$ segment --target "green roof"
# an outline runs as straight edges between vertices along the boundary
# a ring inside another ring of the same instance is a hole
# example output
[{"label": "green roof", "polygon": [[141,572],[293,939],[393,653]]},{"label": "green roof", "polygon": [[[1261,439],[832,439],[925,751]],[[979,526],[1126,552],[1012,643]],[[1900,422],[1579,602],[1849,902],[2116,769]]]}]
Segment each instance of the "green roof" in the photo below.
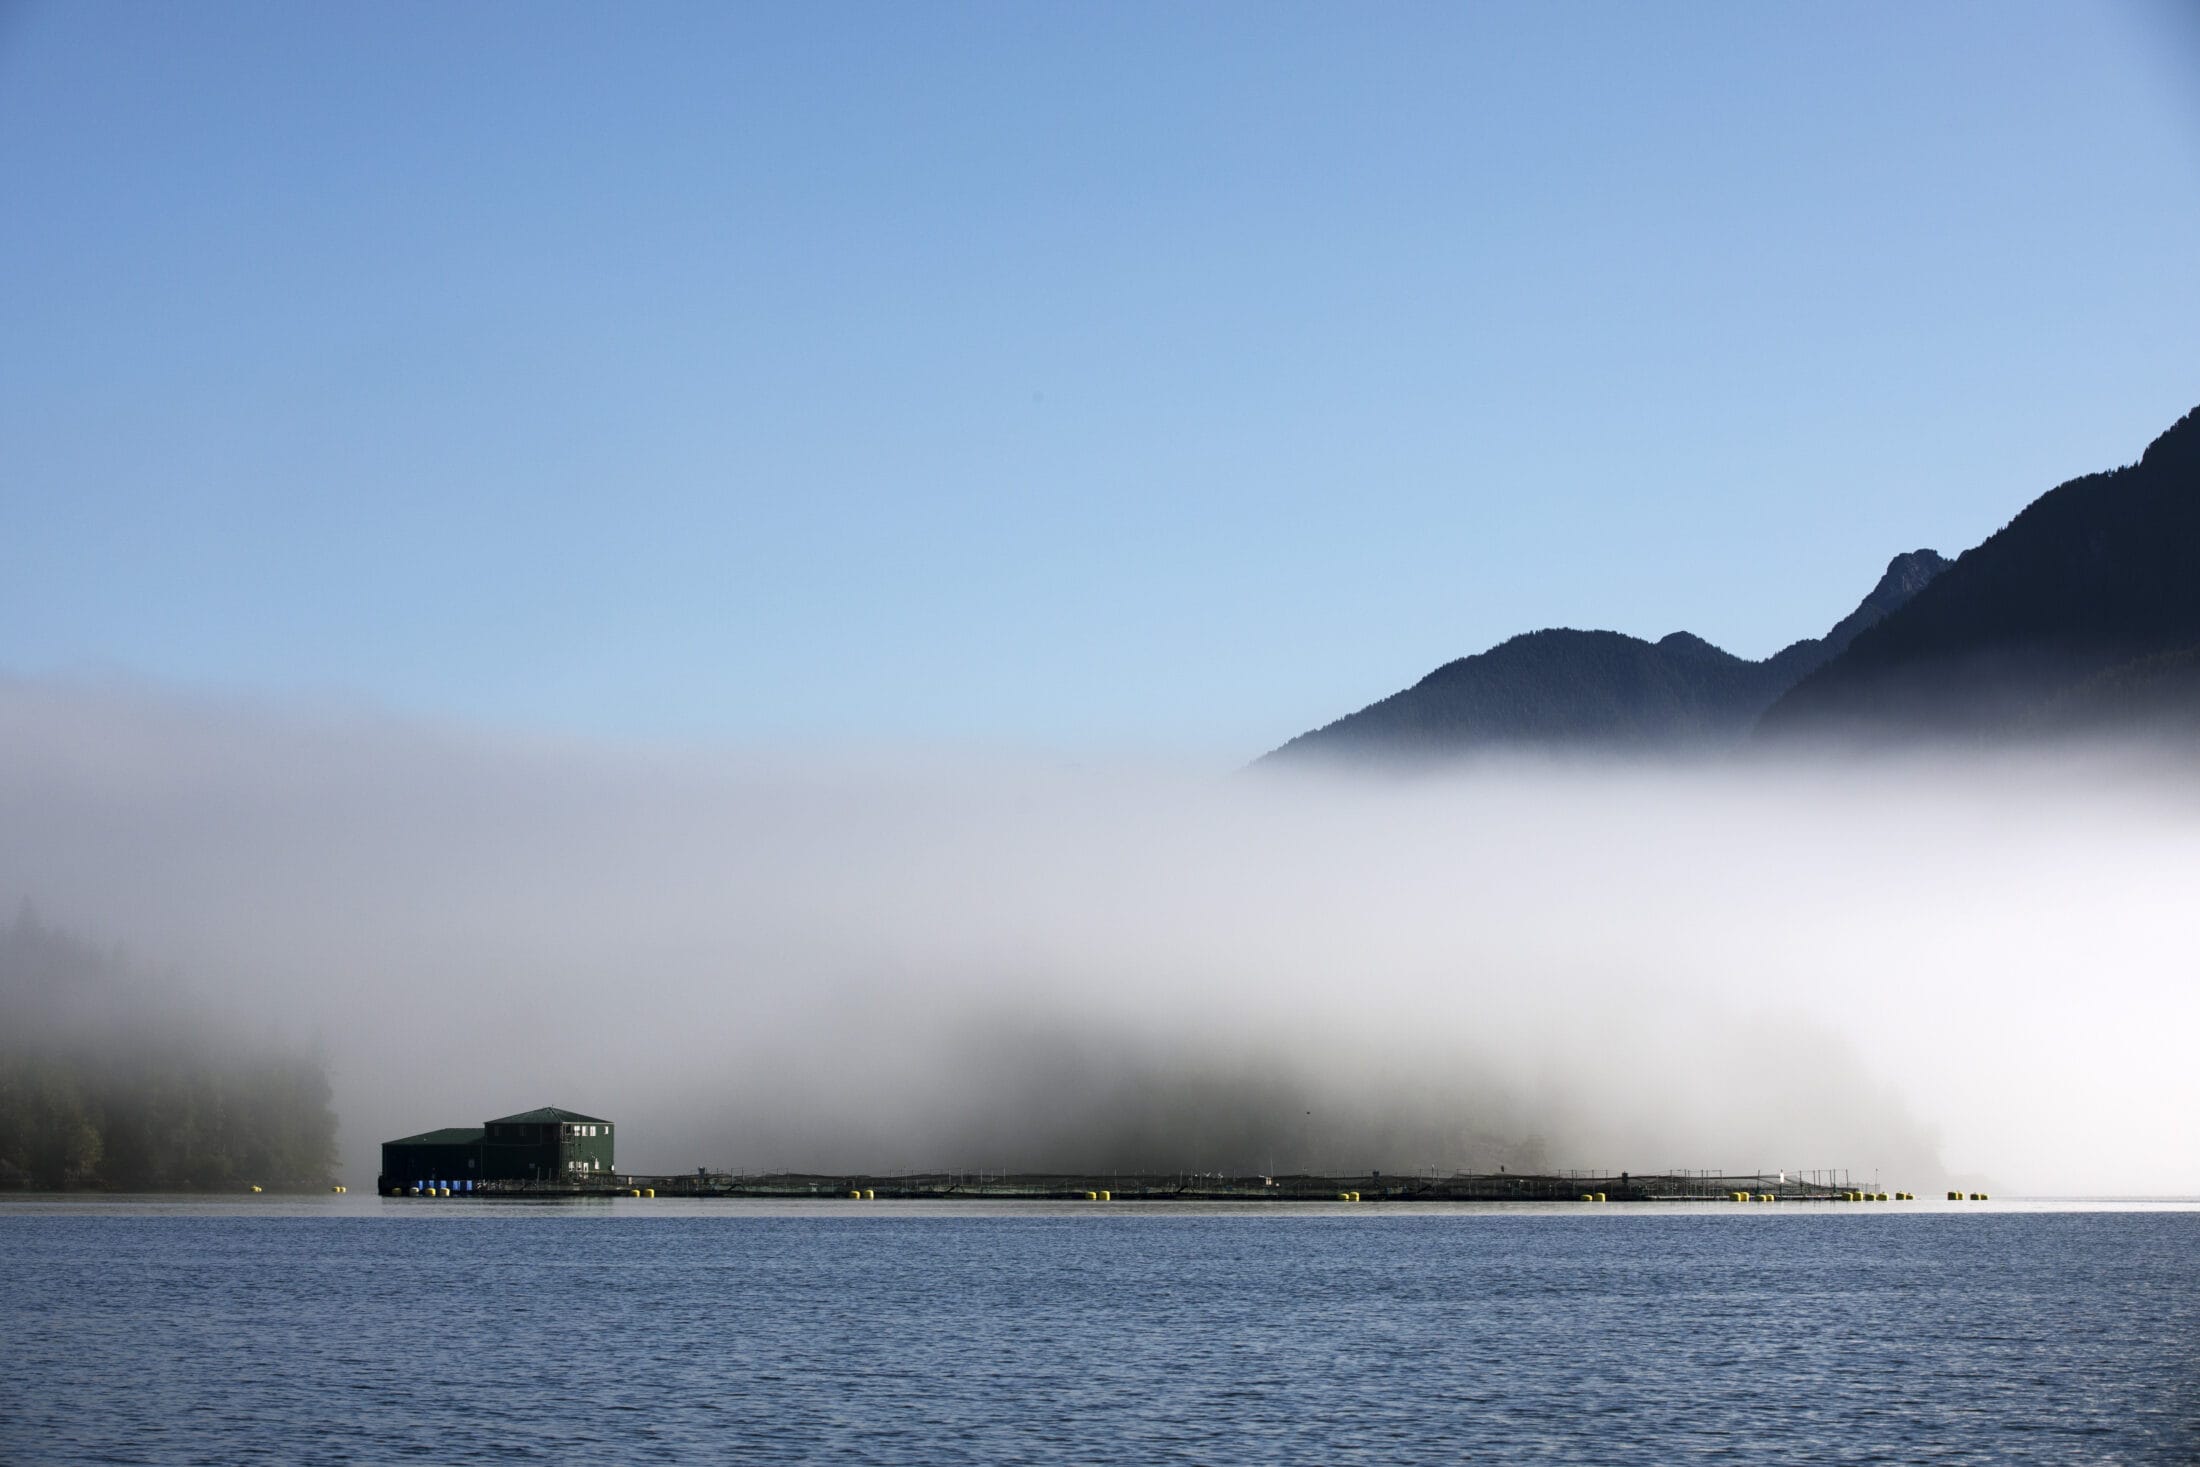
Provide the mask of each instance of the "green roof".
[{"label": "green roof", "polygon": [[382,1143],[386,1145],[462,1145],[482,1142],[485,1130],[480,1127],[462,1128],[438,1129]]},{"label": "green roof", "polygon": [[602,1118],[570,1111],[552,1106],[496,1118],[486,1124],[492,1125],[565,1122],[595,1123],[608,1124]]}]

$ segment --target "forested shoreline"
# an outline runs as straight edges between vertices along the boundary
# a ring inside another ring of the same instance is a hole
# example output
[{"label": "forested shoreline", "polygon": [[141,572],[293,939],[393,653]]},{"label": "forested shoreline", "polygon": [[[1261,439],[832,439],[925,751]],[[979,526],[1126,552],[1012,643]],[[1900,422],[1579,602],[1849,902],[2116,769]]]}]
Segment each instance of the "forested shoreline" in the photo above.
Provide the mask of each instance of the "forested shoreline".
[{"label": "forested shoreline", "polygon": [[50,1190],[237,1190],[254,1184],[272,1189],[326,1186],[333,1168],[336,1125],[324,1060],[307,1048],[276,1043],[240,1043],[223,1035],[218,1018],[148,979],[120,956],[42,922],[26,909],[0,931],[0,1188]]}]

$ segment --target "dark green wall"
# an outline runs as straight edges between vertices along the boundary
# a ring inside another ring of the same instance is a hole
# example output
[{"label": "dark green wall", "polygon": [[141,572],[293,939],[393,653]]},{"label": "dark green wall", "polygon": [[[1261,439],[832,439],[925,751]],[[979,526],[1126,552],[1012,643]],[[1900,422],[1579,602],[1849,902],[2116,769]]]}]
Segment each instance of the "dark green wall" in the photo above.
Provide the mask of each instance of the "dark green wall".
[{"label": "dark green wall", "polygon": [[385,1143],[382,1148],[382,1179],[385,1186],[410,1187],[418,1182],[432,1180],[444,1181],[482,1178],[479,1143],[406,1144]]},{"label": "dark green wall", "polygon": [[[611,1175],[614,1163],[614,1127],[604,1122],[576,1123],[543,1122],[490,1125],[482,1145],[482,1176],[494,1180],[580,1180]],[[580,1168],[567,1165],[572,1162],[584,1163]]]}]

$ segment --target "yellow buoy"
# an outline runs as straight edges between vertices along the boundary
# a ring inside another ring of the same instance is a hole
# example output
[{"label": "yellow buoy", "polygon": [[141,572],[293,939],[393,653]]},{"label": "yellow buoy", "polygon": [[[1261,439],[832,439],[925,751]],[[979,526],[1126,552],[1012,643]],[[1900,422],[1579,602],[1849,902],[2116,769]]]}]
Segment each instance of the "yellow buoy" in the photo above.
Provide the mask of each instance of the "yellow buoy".
[{"label": "yellow buoy", "polygon": [[250,1185],[250,1191],[255,1194],[259,1194],[263,1191],[262,1187],[258,1185]]},{"label": "yellow buoy", "polygon": [[[876,1194],[874,1189],[866,1188],[863,1194],[864,1200],[875,1200]],[[654,1193],[649,1194],[654,1196]]]},{"label": "yellow buoy", "polygon": [[1098,1193],[1098,1200],[1102,1202],[1108,1202],[1112,1200],[1112,1192],[1108,1189],[1100,1189]]},{"label": "yellow buoy", "polygon": [[654,1188],[645,1188],[643,1191],[643,1197],[653,1199],[656,1195]]},{"label": "yellow buoy", "polygon": [[1580,1201],[1584,1203],[1589,1203],[1594,1201],[1594,1194],[1584,1193],[1580,1197]]},{"label": "yellow buoy", "polygon": [[453,1191],[447,1186],[439,1189],[439,1195],[443,1197],[450,1197]]},{"label": "yellow buoy", "polygon": [[1084,1195],[1086,1201],[1098,1201],[1098,1192],[1093,1190],[1087,1190]]},{"label": "yellow buoy", "polygon": [[1599,1192],[1594,1195],[1596,1203],[1604,1203],[1608,1201],[1607,1193]]}]

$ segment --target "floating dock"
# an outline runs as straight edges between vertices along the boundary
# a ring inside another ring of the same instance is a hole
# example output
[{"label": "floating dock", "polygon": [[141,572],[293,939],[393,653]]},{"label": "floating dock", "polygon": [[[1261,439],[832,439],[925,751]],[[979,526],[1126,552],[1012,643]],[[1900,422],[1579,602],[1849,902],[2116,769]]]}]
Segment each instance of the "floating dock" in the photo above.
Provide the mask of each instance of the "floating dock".
[{"label": "floating dock", "polygon": [[1224,1175],[1204,1174],[941,1172],[889,1175],[699,1172],[669,1175],[618,1174],[553,1181],[481,1181],[463,1195],[499,1198],[615,1197],[1009,1201],[1014,1200],[1118,1201],[1505,1202],[1820,1202],[1910,1200],[1910,1193],[1865,1190],[1837,1169],[1823,1172],[1739,1174],[1690,1171],[1658,1174],[1528,1173]]}]

